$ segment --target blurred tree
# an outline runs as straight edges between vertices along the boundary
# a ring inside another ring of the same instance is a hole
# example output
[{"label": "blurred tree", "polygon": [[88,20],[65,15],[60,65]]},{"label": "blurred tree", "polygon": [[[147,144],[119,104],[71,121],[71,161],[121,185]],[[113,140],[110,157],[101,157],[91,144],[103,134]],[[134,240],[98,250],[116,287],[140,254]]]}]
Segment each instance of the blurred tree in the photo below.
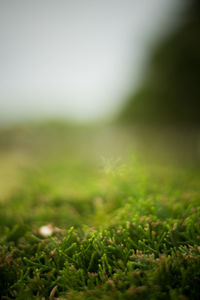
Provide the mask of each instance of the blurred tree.
[{"label": "blurred tree", "polygon": [[188,10],[184,23],[156,49],[150,63],[147,77],[143,85],[137,92],[130,95],[126,105],[120,116],[120,120],[130,123],[134,122],[149,123],[159,123],[187,125],[200,125],[199,111],[200,91],[200,1],[195,0]]}]

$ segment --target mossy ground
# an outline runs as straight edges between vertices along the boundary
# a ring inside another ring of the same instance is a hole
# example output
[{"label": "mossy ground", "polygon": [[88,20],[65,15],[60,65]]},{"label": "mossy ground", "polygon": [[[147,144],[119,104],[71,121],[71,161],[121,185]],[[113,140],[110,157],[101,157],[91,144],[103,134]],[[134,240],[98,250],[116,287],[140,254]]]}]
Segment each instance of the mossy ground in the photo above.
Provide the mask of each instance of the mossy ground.
[{"label": "mossy ground", "polygon": [[[28,129],[20,128],[1,131],[0,175],[1,187],[0,216],[0,279],[0,291],[2,299],[153,299],[199,299],[200,295],[200,206],[199,191],[200,173],[198,169],[188,167],[145,163],[132,154],[121,161],[106,158],[98,160],[94,153],[99,153],[91,142],[91,135],[80,134],[78,129],[70,130],[46,126]],[[50,237],[43,237],[39,231],[41,227],[50,223],[53,228],[57,228]]]}]

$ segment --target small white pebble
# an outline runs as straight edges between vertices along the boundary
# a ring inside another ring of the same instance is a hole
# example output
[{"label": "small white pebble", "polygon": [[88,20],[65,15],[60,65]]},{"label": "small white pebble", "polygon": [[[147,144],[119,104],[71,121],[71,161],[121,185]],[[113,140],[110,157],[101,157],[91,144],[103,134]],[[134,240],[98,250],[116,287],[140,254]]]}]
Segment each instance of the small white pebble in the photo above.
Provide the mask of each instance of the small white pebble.
[{"label": "small white pebble", "polygon": [[45,226],[40,227],[39,232],[43,237],[47,237],[51,235],[52,235],[52,234],[54,231],[54,229],[52,225],[50,224]]}]

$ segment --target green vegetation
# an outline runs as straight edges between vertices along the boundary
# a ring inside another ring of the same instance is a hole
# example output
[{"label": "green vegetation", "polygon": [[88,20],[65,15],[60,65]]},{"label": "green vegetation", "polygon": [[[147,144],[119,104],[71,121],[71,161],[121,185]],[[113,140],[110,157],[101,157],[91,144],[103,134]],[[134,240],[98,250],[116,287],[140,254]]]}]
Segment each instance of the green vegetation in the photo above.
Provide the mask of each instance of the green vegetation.
[{"label": "green vegetation", "polygon": [[[198,169],[166,165],[145,163],[143,159],[128,155],[121,160],[98,159],[99,144],[96,140],[96,129],[69,128],[60,124],[44,126],[21,127],[1,130],[0,160],[1,164],[0,177],[1,186],[0,215],[0,288],[2,299],[150,299],[200,299],[200,210],[199,188],[200,173]],[[45,237],[41,230],[42,226],[48,225],[53,235]],[[102,145],[106,141],[101,140]]]},{"label": "green vegetation", "polygon": [[146,78],[137,92],[133,91],[127,99],[127,103],[120,115],[120,120],[126,123],[169,124],[181,126],[199,126],[200,119],[199,116],[199,107],[200,91],[199,87],[200,69],[200,42],[199,38],[200,34],[200,6],[198,0],[190,1],[189,10],[184,14],[184,22],[177,27],[174,32],[159,44],[155,49],[148,65]]}]

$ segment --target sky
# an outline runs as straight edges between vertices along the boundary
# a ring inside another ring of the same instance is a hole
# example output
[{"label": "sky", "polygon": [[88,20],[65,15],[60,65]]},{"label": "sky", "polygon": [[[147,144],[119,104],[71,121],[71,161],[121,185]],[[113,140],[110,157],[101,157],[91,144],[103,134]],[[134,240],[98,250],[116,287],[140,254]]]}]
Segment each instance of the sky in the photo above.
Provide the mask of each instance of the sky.
[{"label": "sky", "polygon": [[145,67],[153,47],[157,40],[165,35],[181,18],[181,13],[184,0],[33,0],[0,0],[0,123],[40,118],[59,118],[79,120],[96,120],[108,117],[115,113],[119,110],[123,100],[130,90],[136,88],[141,83],[145,73]]}]

